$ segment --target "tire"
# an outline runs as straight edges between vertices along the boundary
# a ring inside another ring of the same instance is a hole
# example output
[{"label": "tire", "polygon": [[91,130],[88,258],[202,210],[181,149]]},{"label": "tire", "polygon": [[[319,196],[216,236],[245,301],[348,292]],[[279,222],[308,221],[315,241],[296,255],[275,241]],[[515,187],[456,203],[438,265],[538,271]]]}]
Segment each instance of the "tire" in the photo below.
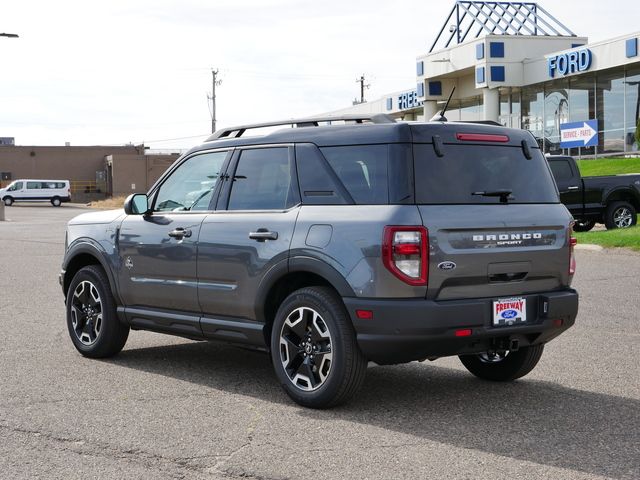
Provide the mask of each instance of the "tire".
[{"label": "tire", "polygon": [[59,197],[55,197],[51,199],[51,203],[54,207],[58,207],[61,206],[61,200]]},{"label": "tire", "polygon": [[276,375],[284,390],[294,401],[303,406],[314,408],[328,408],[344,403],[354,396],[363,384],[368,363],[357,345],[355,330],[340,298],[332,289],[325,287],[308,287],[296,291],[289,295],[280,306],[276,315],[272,329],[271,342],[271,355]]},{"label": "tire", "polygon": [[637,221],[637,212],[633,205],[624,201],[619,201],[611,204],[607,207],[605,215],[605,225],[607,229],[626,228],[636,225]]},{"label": "tire", "polygon": [[12,197],[8,196],[6,197],[4,197],[3,201],[5,206],[9,207],[10,206],[14,203],[14,201]]},{"label": "tire", "polygon": [[471,355],[463,355],[459,356],[460,360],[470,373],[482,379],[486,380],[503,382],[510,381],[520,378],[526,375],[534,369],[541,357],[544,349],[544,345],[540,344],[532,346],[525,347],[513,352],[506,352],[505,356],[497,355],[491,356],[487,353]]},{"label": "tire", "polygon": [[115,303],[107,277],[101,267],[94,265],[89,265],[78,271],[72,280],[67,295],[66,302],[67,324],[70,337],[76,349],[84,356],[94,358],[105,358],[113,356],[122,350],[127,340],[129,332],[129,326],[121,323],[117,316]]},{"label": "tire", "polygon": [[586,232],[592,230],[596,223],[594,220],[576,220],[576,221],[573,228],[575,232]]}]

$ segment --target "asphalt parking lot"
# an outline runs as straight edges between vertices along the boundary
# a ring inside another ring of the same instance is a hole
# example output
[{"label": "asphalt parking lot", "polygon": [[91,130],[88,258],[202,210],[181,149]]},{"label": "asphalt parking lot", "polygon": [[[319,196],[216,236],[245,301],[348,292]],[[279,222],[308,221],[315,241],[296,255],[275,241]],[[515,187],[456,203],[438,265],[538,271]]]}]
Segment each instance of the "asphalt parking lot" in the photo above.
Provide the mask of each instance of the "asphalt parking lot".
[{"label": "asphalt parking lot", "polygon": [[365,387],[351,404],[328,411],[307,410],[292,403],[277,384],[266,355],[213,343],[197,342],[146,332],[132,332],[122,354],[106,361],[86,360],[74,350],[66,330],[63,298],[56,278],[62,258],[65,220],[85,211],[81,208],[19,205],[6,209],[7,222],[0,222],[0,478],[218,478],[293,479],[542,478],[565,479],[603,478],[636,479],[640,476],[640,255],[621,251],[577,251],[578,271],[574,284],[581,294],[580,313],[575,327],[548,345],[538,367],[521,381],[503,385],[483,382],[468,374],[455,358],[398,366],[369,368]]}]

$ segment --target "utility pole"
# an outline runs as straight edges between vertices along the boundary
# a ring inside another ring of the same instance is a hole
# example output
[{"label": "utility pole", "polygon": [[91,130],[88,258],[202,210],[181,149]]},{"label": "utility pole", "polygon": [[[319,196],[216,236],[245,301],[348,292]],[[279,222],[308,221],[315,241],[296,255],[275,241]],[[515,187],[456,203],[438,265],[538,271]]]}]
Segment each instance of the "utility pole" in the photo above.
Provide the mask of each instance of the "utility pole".
[{"label": "utility pole", "polygon": [[216,94],[215,92],[216,86],[221,84],[223,80],[218,80],[217,76],[219,72],[217,69],[215,70],[212,69],[212,95],[207,97],[211,102],[211,116],[212,120],[211,125],[211,132],[214,133],[216,129]]},{"label": "utility pole", "polygon": [[360,83],[360,100],[355,99],[353,102],[354,105],[364,103],[367,101],[364,98],[364,90],[369,88],[371,84],[365,84],[365,77],[363,73],[360,78],[356,79],[356,83]]}]

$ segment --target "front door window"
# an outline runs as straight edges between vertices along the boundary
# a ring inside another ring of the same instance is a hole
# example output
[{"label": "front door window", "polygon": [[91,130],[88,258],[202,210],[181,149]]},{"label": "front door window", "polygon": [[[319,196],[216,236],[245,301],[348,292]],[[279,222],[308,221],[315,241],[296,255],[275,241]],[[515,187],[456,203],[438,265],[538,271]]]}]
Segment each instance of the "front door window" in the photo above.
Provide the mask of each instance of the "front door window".
[{"label": "front door window", "polygon": [[187,160],[174,171],[161,186],[157,195],[153,210],[157,212],[180,211],[196,211],[209,210],[209,205],[225,159],[228,152],[212,152],[193,156]]}]

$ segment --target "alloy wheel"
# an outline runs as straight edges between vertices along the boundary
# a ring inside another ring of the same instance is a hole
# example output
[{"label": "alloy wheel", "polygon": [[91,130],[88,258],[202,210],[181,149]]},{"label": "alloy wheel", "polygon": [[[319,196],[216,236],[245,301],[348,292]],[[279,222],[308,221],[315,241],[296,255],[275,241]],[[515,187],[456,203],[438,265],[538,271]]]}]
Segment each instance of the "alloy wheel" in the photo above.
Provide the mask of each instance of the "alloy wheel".
[{"label": "alloy wheel", "polygon": [[617,228],[627,228],[631,226],[633,222],[633,217],[631,211],[626,207],[621,207],[616,209],[613,216],[615,224]]},{"label": "alloy wheel", "polygon": [[332,350],[332,336],[327,324],[319,313],[310,307],[301,307],[292,311],[287,317],[283,324],[280,334],[279,342],[280,348],[280,360],[290,382],[296,387],[304,391],[314,391],[321,387],[325,382],[331,370],[333,357]]},{"label": "alloy wheel", "polygon": [[98,291],[95,285],[91,281],[84,280],[78,284],[73,294],[71,308],[71,320],[74,332],[79,341],[83,344],[89,346],[95,343],[99,336],[102,325],[102,302]]}]

